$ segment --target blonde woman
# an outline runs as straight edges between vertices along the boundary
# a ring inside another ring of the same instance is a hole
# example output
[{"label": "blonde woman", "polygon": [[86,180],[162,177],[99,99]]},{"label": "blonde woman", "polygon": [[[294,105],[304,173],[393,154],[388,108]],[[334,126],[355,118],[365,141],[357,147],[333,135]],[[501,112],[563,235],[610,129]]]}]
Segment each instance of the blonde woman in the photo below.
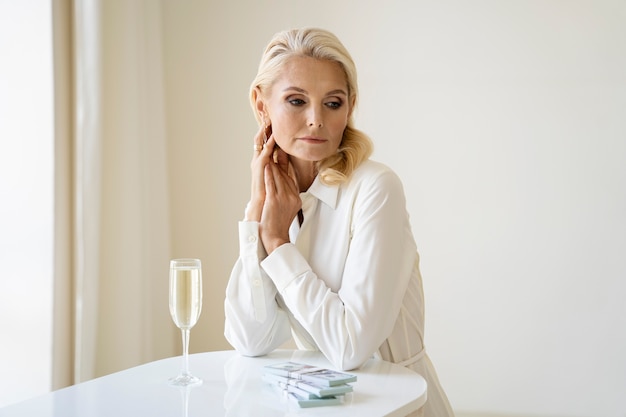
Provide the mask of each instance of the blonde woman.
[{"label": "blonde woman", "polygon": [[373,149],[369,138],[353,126],[352,116],[358,97],[356,67],[346,49],[332,33],[321,29],[305,28],[277,33],[265,50],[250,92],[251,103],[260,128],[253,141],[251,193],[244,220],[239,223],[240,255],[231,273],[225,300],[225,336],[236,350],[248,356],[263,355],[279,347],[293,336],[299,349],[320,350],[337,369],[348,370],[357,368],[373,356],[405,366],[421,374],[428,382],[427,403],[417,415],[452,417],[453,413],[424,348],[423,334],[424,322],[423,295],[416,248],[405,206],[403,187],[397,175],[388,167],[368,159]]}]

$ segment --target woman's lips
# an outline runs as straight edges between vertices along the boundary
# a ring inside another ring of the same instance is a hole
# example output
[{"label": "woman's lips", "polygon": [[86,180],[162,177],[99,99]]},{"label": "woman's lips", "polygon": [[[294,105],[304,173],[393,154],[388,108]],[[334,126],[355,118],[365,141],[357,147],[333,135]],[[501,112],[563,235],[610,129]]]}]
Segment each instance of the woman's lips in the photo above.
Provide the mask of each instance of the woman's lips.
[{"label": "woman's lips", "polygon": [[303,137],[298,139],[309,143],[322,143],[326,142],[326,140],[322,138],[314,137]]}]

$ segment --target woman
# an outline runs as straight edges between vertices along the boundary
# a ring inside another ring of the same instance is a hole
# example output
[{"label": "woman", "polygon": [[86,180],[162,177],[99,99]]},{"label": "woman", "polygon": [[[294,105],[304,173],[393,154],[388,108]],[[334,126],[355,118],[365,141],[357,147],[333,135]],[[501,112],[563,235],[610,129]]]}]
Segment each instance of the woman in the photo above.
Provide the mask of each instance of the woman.
[{"label": "woman", "polygon": [[357,100],[356,68],[348,52],[334,35],[324,30],[308,28],[277,33],[267,47],[250,90],[251,103],[260,126],[253,145],[251,198],[246,208],[244,221],[239,223],[240,255],[233,269],[226,292],[225,309],[225,337],[243,355],[263,355],[279,347],[293,336],[300,349],[320,350],[337,369],[348,370],[356,368],[373,356],[404,365],[420,374],[428,381],[428,400],[422,411],[427,416],[449,416],[453,414],[430,361],[424,352],[423,337],[424,317],[422,288],[416,248],[406,210],[404,192],[399,178],[388,167],[368,159],[372,150],[371,141],[353,126],[352,116]]}]

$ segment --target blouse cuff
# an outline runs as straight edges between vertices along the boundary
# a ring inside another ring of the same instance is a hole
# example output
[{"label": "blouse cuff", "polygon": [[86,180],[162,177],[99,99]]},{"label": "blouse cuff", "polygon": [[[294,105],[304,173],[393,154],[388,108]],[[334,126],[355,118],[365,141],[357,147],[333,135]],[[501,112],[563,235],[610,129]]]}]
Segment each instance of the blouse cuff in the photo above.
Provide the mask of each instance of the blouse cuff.
[{"label": "blouse cuff", "polygon": [[311,270],[307,261],[300,253],[294,244],[290,243],[286,243],[277,248],[261,262],[261,266],[273,281],[278,291],[281,292],[296,278]]},{"label": "blouse cuff", "polygon": [[241,221],[239,225],[240,259],[248,281],[245,285],[250,289],[251,293],[255,319],[259,322],[264,322],[267,316],[266,311],[265,292],[262,274],[259,264],[259,260],[266,256],[263,246],[260,242],[258,233],[259,229],[259,222],[249,222]]},{"label": "blouse cuff", "polygon": [[255,221],[239,221],[239,241],[240,257],[254,257],[258,259],[263,259],[268,255],[260,241],[259,234],[259,223]]}]

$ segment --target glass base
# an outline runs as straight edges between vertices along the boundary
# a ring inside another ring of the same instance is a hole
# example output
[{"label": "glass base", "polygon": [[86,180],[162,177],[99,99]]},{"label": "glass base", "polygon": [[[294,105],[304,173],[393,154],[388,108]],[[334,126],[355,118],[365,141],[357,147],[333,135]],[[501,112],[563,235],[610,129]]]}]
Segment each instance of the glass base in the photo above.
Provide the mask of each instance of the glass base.
[{"label": "glass base", "polygon": [[189,374],[185,375],[180,375],[176,377],[170,378],[168,381],[170,385],[177,386],[193,386],[202,384],[203,381],[199,378]]}]

